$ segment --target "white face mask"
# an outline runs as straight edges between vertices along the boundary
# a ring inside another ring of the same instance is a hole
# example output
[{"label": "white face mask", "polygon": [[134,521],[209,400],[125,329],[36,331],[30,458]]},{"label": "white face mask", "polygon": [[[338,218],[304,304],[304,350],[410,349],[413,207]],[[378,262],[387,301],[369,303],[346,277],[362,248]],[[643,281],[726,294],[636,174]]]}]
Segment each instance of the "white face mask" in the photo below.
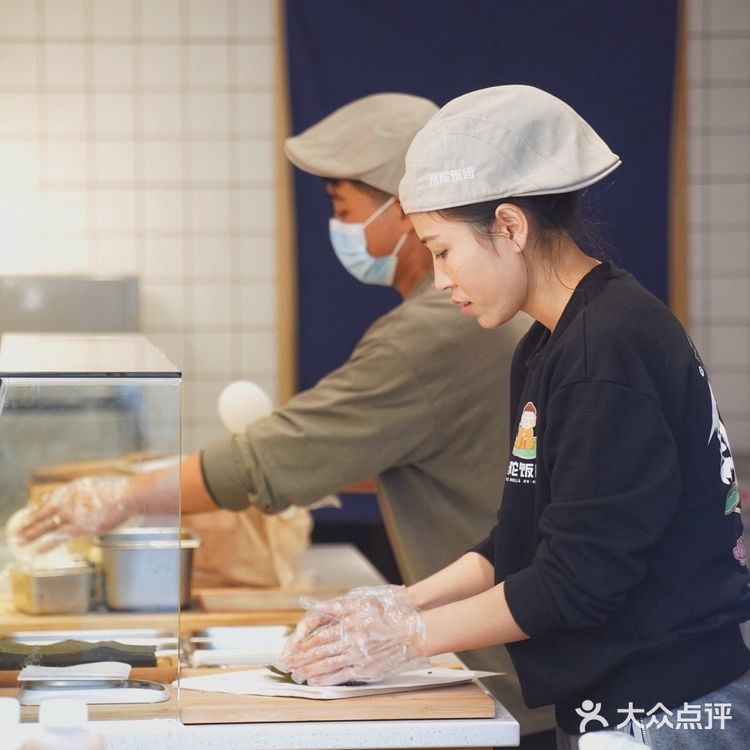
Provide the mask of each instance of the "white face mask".
[{"label": "white face mask", "polygon": [[335,218],[329,219],[329,235],[336,255],[348,272],[364,283],[392,286],[394,280],[398,253],[408,237],[408,233],[402,234],[392,252],[388,256],[374,257],[368,253],[365,228],[382,214],[396,201],[393,196],[369,216],[364,223],[347,223]]}]

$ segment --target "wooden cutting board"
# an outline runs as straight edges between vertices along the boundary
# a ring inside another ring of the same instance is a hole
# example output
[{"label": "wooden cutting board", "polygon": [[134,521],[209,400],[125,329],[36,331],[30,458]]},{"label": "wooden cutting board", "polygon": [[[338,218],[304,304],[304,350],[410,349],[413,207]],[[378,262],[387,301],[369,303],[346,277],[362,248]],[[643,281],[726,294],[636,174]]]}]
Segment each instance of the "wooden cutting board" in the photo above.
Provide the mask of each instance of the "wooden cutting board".
[{"label": "wooden cutting board", "polygon": [[[167,685],[171,699],[165,703],[118,705],[90,705],[91,720],[110,720],[179,717],[184,724],[254,723],[306,721],[330,721],[495,718],[495,700],[476,682],[415,691],[326,701],[283,697],[245,696],[189,690],[179,690],[179,701],[174,688]],[[180,671],[184,677],[216,673],[216,668],[185,668]],[[22,707],[23,721],[37,721],[37,707]],[[0,688],[0,696],[16,696],[19,690],[15,688]],[[440,666],[449,667],[454,663],[447,663]]]},{"label": "wooden cutting board", "polygon": [[[180,720],[186,724],[290,722],[305,721],[332,721],[479,718],[493,718],[495,714],[495,700],[477,684],[470,683],[416,691],[332,700],[318,700],[284,697],[245,696],[189,690],[179,690]],[[212,669],[182,669],[183,676],[210,674]]]},{"label": "wooden cutting board", "polygon": [[[175,689],[168,686],[171,696],[169,701],[155,704],[103,705],[89,705],[89,719],[96,721],[165,718],[178,718],[185,724],[256,723],[268,723],[302,721],[334,721],[379,720],[495,718],[495,701],[476,684],[467,684],[413,692],[327,701],[322,701],[293,698],[245,696],[182,690],[178,702]],[[37,720],[38,707],[24,706],[22,710],[22,721],[33,722]],[[16,697],[18,689],[0,688],[0,697]]]}]

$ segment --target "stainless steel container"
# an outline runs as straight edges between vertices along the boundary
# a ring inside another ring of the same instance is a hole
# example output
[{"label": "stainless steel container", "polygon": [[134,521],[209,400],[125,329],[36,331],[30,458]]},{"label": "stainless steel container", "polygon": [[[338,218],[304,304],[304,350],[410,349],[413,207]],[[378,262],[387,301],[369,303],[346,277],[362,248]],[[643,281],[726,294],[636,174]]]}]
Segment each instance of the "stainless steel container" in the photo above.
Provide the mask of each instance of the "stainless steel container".
[{"label": "stainless steel container", "polygon": [[14,606],[19,611],[34,615],[57,614],[83,614],[89,611],[93,568],[84,562],[74,567],[50,569],[36,569],[20,565],[11,566],[11,577]]},{"label": "stainless steel container", "polygon": [[97,543],[101,550],[101,566],[106,607],[113,610],[175,610],[188,604],[190,599],[193,550],[200,546],[200,539],[189,531],[172,528],[145,528],[128,528],[101,536]]}]

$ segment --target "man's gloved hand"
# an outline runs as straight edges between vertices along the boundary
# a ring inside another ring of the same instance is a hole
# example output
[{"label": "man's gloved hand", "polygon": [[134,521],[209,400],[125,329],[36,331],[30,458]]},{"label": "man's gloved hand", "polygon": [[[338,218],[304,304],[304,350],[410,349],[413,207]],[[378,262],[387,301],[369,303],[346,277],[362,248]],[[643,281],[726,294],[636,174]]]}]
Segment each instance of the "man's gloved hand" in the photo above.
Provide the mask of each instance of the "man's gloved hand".
[{"label": "man's gloved hand", "polygon": [[418,610],[409,600],[405,587],[381,586],[375,587],[361,587],[333,600],[312,603],[293,636],[289,637],[277,666],[284,671],[291,672],[293,681],[323,686],[340,684],[352,681],[372,682],[380,679],[388,673],[417,665],[417,661],[423,659],[426,636],[425,627]]},{"label": "man's gloved hand", "polygon": [[40,542],[36,548],[37,552],[44,552],[73,537],[89,534],[106,532],[125,522],[134,512],[128,500],[129,478],[124,476],[99,476],[81,478],[57,487],[44,497],[39,505],[30,509],[20,526],[14,530],[14,534],[21,543],[29,543],[45,535],[50,538]]}]

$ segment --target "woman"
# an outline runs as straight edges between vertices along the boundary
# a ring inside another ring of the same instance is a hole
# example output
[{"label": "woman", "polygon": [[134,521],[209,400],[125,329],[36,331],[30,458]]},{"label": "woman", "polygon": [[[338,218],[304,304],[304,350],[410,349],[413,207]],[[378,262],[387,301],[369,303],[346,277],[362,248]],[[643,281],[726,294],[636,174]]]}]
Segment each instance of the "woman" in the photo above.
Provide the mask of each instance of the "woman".
[{"label": "woman", "polygon": [[435,283],[484,328],[500,326],[521,309],[537,320],[516,350],[511,376],[512,445],[498,523],[485,540],[449,567],[407,589],[356,590],[335,602],[313,606],[290,641],[281,662],[299,679],[326,684],[352,679],[374,679],[419,657],[501,643],[508,644],[528,705],[556,704],[559,748],[577,748],[580,733],[602,730],[623,732],[654,748],[741,747],[750,732],[750,657],[738,625],[750,617],[750,584],[742,536],[738,488],[727,437],[701,359],[675,317],[626,272],[586,254],[577,243],[577,192],[607,175],[621,163],[594,131],[564,102],[529,86],[504,86],[474,92],[450,102],[429,121],[410,146],[400,190],[402,206],[434,257]]}]

